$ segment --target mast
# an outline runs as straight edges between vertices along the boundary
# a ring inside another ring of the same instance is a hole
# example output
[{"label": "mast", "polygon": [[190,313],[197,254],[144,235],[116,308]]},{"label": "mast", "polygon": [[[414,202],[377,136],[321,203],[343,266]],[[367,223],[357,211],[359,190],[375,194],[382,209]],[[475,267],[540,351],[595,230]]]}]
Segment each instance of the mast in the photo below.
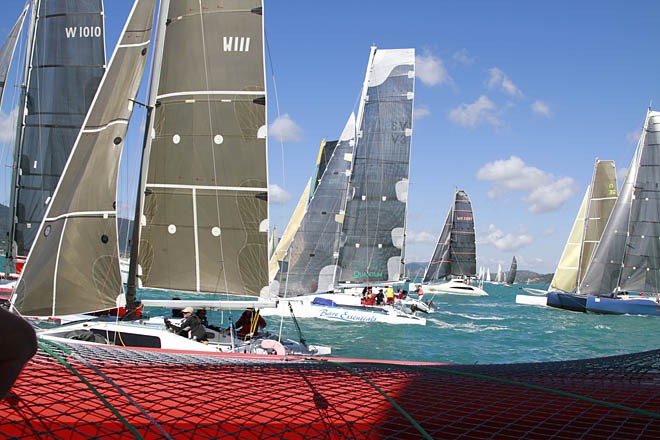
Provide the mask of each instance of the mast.
[{"label": "mast", "polygon": [[143,138],[142,149],[139,171],[138,187],[136,193],[135,211],[134,212],[129,269],[127,281],[126,304],[127,316],[133,315],[136,307],[137,268],[139,263],[139,247],[142,206],[146,181],[146,165],[151,144],[153,125],[152,113],[155,106],[158,89],[159,77],[163,54],[165,29],[167,24],[167,13],[169,9],[170,0],[161,0],[159,7],[157,28],[155,33],[154,50],[148,102],[146,106],[147,113]]},{"label": "mast", "polygon": [[9,213],[9,222],[5,266],[5,277],[8,278],[11,272],[11,268],[14,258],[14,241],[16,229],[16,203],[18,187],[19,169],[20,158],[22,154],[22,141],[27,94],[27,85],[29,80],[31,60],[36,32],[36,21],[37,11],[40,4],[40,0],[34,0],[33,7],[31,11],[28,32],[28,40],[26,46],[25,64],[23,71],[23,78],[21,86],[20,101],[20,105],[18,111],[16,132],[14,146],[14,157],[12,167],[12,171]]}]

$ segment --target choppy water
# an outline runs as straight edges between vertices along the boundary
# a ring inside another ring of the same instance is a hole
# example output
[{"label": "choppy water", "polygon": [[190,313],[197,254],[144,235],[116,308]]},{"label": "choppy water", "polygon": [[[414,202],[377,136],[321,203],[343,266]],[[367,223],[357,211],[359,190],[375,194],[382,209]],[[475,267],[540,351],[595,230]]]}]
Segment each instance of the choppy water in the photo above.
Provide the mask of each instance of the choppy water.
[{"label": "choppy water", "polygon": [[[435,295],[434,302],[440,310],[426,316],[428,325],[393,325],[374,323],[349,323],[325,321],[317,319],[298,319],[299,324],[307,342],[331,346],[335,357],[463,363],[512,363],[577,359],[642,351],[660,348],[660,341],[657,336],[660,325],[658,317],[583,314],[544,307],[520,305],[515,303],[515,294],[525,294],[518,285],[511,287],[486,284],[487,297],[472,297],[448,295]],[[277,331],[282,327],[282,335],[297,340],[297,334],[291,318],[268,317],[268,330]],[[228,325],[230,312],[213,311],[208,313],[210,323]],[[144,291],[143,298],[162,297],[163,293]],[[241,311],[231,312],[233,320],[237,319]]]}]

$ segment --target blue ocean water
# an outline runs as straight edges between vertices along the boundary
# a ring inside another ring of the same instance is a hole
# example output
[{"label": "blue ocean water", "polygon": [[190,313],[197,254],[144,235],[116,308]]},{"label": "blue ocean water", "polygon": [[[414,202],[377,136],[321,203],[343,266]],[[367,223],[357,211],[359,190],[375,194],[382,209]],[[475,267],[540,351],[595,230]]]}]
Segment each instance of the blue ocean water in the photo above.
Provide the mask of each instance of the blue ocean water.
[{"label": "blue ocean water", "polygon": [[[334,322],[317,319],[297,319],[303,334],[308,343],[332,346],[333,357],[480,364],[536,362],[579,359],[637,352],[660,348],[660,341],[657,337],[660,319],[650,316],[598,315],[572,312],[545,307],[521,305],[515,303],[515,295],[527,293],[521,289],[527,285],[504,286],[487,284],[485,289],[490,295],[485,297],[473,297],[450,295],[436,295],[433,300],[440,310],[427,315],[427,325],[392,325],[376,323],[352,323]],[[291,339],[298,338],[292,318],[268,317],[268,329]],[[208,315],[210,323],[225,326],[240,316],[241,311],[211,311]],[[164,297],[162,292],[143,291],[142,298]]]}]

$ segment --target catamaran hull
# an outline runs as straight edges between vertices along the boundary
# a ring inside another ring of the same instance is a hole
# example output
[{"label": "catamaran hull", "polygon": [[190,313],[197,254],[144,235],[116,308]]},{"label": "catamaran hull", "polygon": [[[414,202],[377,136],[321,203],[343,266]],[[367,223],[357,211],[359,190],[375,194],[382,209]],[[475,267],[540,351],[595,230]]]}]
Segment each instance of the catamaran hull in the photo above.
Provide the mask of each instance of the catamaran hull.
[{"label": "catamaran hull", "polygon": [[[295,318],[317,318],[331,321],[352,322],[377,322],[391,324],[405,324],[426,325],[426,319],[396,308],[395,306],[368,306],[359,304],[359,296],[356,304],[337,304],[335,300],[327,298],[333,294],[326,295],[309,295],[291,299],[280,300],[276,308],[262,309],[260,312],[262,316],[290,316],[292,308]],[[314,303],[315,298],[323,299],[327,304]]]},{"label": "catamaran hull", "polygon": [[588,313],[607,314],[619,314],[642,315],[660,316],[660,304],[659,300],[652,298],[635,298],[631,299],[595,297],[590,295],[586,300],[586,309]]},{"label": "catamaran hull", "polygon": [[64,325],[49,329],[45,329],[38,332],[38,337],[55,342],[82,343],[147,348],[155,348],[167,350],[183,350],[187,351],[264,354],[327,355],[331,353],[330,347],[312,345],[304,346],[298,342],[286,339],[282,340],[271,334],[264,334],[263,337],[245,341],[236,338],[227,331],[210,329],[206,329],[209,343],[202,343],[177,335],[166,330],[163,318],[153,318],[149,320],[130,322],[124,322],[92,320]]},{"label": "catamaran hull", "polygon": [[547,305],[551,307],[573,311],[578,312],[586,312],[587,297],[583,295],[578,295],[561,292],[551,292],[553,291],[547,293],[546,297],[547,299]]},{"label": "catamaran hull", "polygon": [[438,284],[428,284],[423,286],[423,290],[425,294],[447,294],[469,296],[488,296],[488,293],[479,287],[453,280],[446,283]]},{"label": "catamaran hull", "polygon": [[545,295],[541,296],[537,295],[516,295],[515,300],[516,304],[528,305],[547,306],[547,298]]}]

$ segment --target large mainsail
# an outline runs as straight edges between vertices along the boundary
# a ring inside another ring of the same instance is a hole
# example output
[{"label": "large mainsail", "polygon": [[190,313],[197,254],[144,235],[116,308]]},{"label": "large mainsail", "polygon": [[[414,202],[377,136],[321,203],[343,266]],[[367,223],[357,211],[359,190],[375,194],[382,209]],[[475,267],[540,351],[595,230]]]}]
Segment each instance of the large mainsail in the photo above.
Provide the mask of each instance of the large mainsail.
[{"label": "large mainsail", "polygon": [[0,105],[1,105],[6,84],[7,75],[10,67],[17,43],[28,9],[28,5],[26,5],[6,39],[3,45],[0,49]]},{"label": "large mainsail", "polygon": [[472,277],[476,275],[476,250],[474,220],[471,202],[465,191],[459,190],[455,192],[455,197],[436,245],[435,249],[424,276],[423,282],[435,282],[455,276],[465,276]]},{"label": "large mainsail", "polygon": [[344,219],[344,210],[347,186],[349,178],[355,143],[355,117],[352,113],[329,160],[318,185],[310,201],[304,216],[289,247],[284,264],[285,269],[280,286],[281,296],[295,296],[309,293],[333,291],[335,285],[340,234]]},{"label": "large mainsail", "polygon": [[111,61],[76,140],[35,241],[12,300],[13,307],[23,314],[45,316],[90,312],[115,307],[122,288],[118,257],[116,214],[116,188],[118,167],[130,116],[133,108],[131,100],[135,98],[146,62],[155,0],[139,0],[134,6]]},{"label": "large mainsail", "polygon": [[660,248],[658,214],[660,210],[660,199],[658,199],[657,186],[660,181],[659,157],[660,139],[660,112],[649,111],[646,117],[644,129],[622,188],[584,278],[579,287],[580,293],[592,295],[605,294],[617,291],[658,292],[660,288]]},{"label": "large mainsail", "polygon": [[400,279],[404,267],[405,223],[407,204],[415,72],[415,60],[414,49],[379,50],[372,48],[367,70],[361,107],[357,119],[358,126],[355,153],[348,192],[348,198],[338,263],[340,269],[339,284],[355,284],[392,282]]},{"label": "large mainsail", "polygon": [[32,245],[51,198],[104,72],[105,54],[102,0],[68,2],[53,0],[35,0],[32,15],[31,38],[32,44],[28,45],[27,82],[24,116],[22,120],[22,134],[18,138],[16,153],[16,167],[20,167],[20,172],[15,172],[13,180],[18,188],[12,204],[15,211],[16,223],[12,231],[19,255],[27,255]]},{"label": "large mainsail", "polygon": [[156,91],[152,138],[149,147],[139,251],[139,260],[142,267],[142,284],[146,287],[198,292],[217,292],[258,296],[268,285],[268,203],[264,51],[262,1],[214,0],[210,1],[184,0],[170,3],[169,9],[161,12],[167,14],[161,54],[156,54],[161,65],[151,85]]}]

